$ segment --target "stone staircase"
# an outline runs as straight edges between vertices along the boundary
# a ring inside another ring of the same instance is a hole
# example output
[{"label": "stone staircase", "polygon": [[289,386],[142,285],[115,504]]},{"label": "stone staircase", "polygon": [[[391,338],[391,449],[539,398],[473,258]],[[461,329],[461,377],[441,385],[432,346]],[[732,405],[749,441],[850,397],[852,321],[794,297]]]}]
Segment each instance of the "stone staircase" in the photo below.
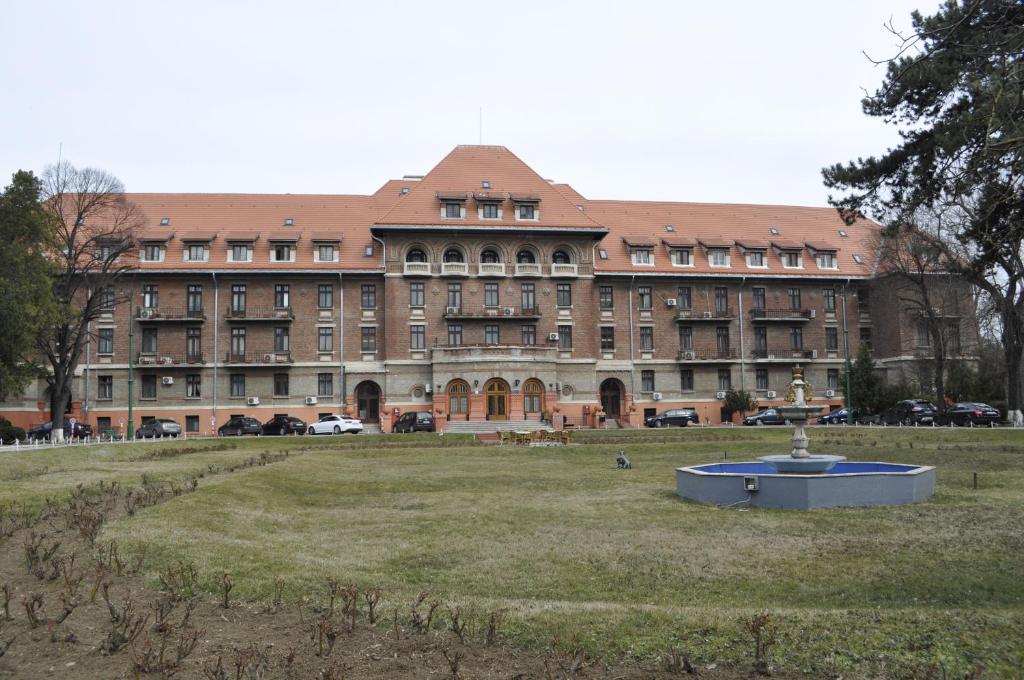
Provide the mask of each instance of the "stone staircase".
[{"label": "stone staircase", "polygon": [[611,418],[607,418],[605,422],[605,429],[622,429],[617,419]]},{"label": "stone staircase", "polygon": [[535,420],[527,421],[496,421],[451,421],[447,423],[445,433],[471,434],[490,433],[501,431],[529,431],[550,429],[550,425]]},{"label": "stone staircase", "polygon": [[379,424],[373,423],[364,422],[362,434],[380,434],[381,432]]}]

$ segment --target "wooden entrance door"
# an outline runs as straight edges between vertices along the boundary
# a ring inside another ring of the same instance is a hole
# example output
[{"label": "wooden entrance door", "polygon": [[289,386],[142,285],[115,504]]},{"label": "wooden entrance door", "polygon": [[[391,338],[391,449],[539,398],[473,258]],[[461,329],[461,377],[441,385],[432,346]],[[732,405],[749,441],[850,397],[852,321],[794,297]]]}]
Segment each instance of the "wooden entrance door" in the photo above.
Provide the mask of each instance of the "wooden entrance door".
[{"label": "wooden entrance door", "polygon": [[381,392],[379,386],[372,382],[368,381],[359,384],[356,389],[355,393],[357,404],[358,418],[365,422],[376,423],[379,419],[380,396]]},{"label": "wooden entrance door", "polygon": [[611,378],[606,380],[601,384],[600,393],[601,404],[607,418],[617,418],[621,416],[622,384],[616,379]]},{"label": "wooden entrance door", "polygon": [[498,379],[492,379],[485,384],[486,411],[488,420],[507,420],[508,414],[509,385],[503,380]]},{"label": "wooden entrance door", "polygon": [[469,386],[464,380],[454,380],[449,383],[447,390],[448,402],[448,414],[449,420],[468,420],[468,410]]}]

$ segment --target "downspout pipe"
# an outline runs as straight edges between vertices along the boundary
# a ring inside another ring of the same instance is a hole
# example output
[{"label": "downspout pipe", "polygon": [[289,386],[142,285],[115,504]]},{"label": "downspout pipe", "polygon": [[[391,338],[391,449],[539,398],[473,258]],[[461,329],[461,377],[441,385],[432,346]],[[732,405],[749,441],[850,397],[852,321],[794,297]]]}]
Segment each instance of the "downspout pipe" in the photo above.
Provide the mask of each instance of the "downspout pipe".
[{"label": "downspout pipe", "polygon": [[740,390],[745,392],[745,354],[744,331],[744,316],[743,291],[747,276],[742,276],[738,292],[738,299],[739,341],[740,367]]},{"label": "downspout pipe", "polygon": [[847,316],[847,301],[851,279],[848,278],[844,284],[843,295],[843,324],[844,344],[845,366],[845,406],[847,410],[847,424],[853,425],[853,413],[852,396],[851,375],[852,371],[850,358],[849,339],[849,334]]},{"label": "downspout pipe", "polygon": [[633,291],[636,278],[634,274],[631,278],[628,296],[628,314],[629,336],[630,380],[630,390],[634,400],[636,399],[635,380],[635,364],[634,337],[633,298]]},{"label": "downspout pipe", "polygon": [[211,413],[212,421],[211,434],[216,433],[218,389],[219,342],[219,284],[217,280],[216,272],[211,271],[211,275],[214,289],[214,300],[213,327],[214,331],[213,344],[214,351],[213,364],[213,383]]},{"label": "downspout pipe", "polygon": [[339,271],[338,276],[339,283],[337,304],[338,314],[338,339],[339,361],[338,371],[339,383],[339,390],[338,394],[339,404],[339,413],[343,412],[345,404],[346,387],[344,363],[344,303],[343,280],[343,274]]},{"label": "downspout pipe", "polygon": [[[387,325],[386,314],[386,306],[384,304],[380,317],[377,336],[378,348],[378,356],[387,356],[381,350],[382,343],[385,343]],[[371,234],[371,238],[380,244],[381,254],[381,262],[382,274],[385,278],[386,285],[386,246],[383,239],[375,235]],[[384,404],[386,404],[389,391],[388,376],[388,372],[385,371],[382,389],[381,399]],[[381,431],[383,432],[383,423],[387,418],[381,418]],[[381,409],[380,413],[383,417],[384,413]]]}]

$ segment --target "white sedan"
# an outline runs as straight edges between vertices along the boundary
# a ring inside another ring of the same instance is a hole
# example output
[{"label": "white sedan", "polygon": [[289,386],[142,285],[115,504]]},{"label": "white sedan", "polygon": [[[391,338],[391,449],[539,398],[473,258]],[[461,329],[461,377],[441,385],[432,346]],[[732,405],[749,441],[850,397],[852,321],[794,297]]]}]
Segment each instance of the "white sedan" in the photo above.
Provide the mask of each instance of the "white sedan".
[{"label": "white sedan", "polygon": [[356,434],[362,432],[363,428],[362,422],[355,418],[345,415],[328,415],[323,417],[317,422],[311,423],[308,428],[306,433],[310,435],[319,434],[338,434],[347,433]]}]

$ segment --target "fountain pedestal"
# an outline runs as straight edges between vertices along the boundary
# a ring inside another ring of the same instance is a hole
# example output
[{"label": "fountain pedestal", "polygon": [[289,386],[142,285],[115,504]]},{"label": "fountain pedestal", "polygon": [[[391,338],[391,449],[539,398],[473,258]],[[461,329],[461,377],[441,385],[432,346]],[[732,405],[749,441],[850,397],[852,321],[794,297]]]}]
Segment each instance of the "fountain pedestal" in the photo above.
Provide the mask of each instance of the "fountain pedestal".
[{"label": "fountain pedestal", "polygon": [[806,391],[810,386],[803,380],[803,370],[797,366],[793,372],[793,379],[787,399],[792,404],[780,408],[779,413],[794,425],[791,455],[776,455],[760,457],[759,460],[769,464],[780,473],[819,474],[828,471],[838,462],[846,460],[844,456],[822,455],[811,455],[807,449],[809,441],[805,428],[810,415],[822,411],[823,406],[811,406],[806,403]]}]

